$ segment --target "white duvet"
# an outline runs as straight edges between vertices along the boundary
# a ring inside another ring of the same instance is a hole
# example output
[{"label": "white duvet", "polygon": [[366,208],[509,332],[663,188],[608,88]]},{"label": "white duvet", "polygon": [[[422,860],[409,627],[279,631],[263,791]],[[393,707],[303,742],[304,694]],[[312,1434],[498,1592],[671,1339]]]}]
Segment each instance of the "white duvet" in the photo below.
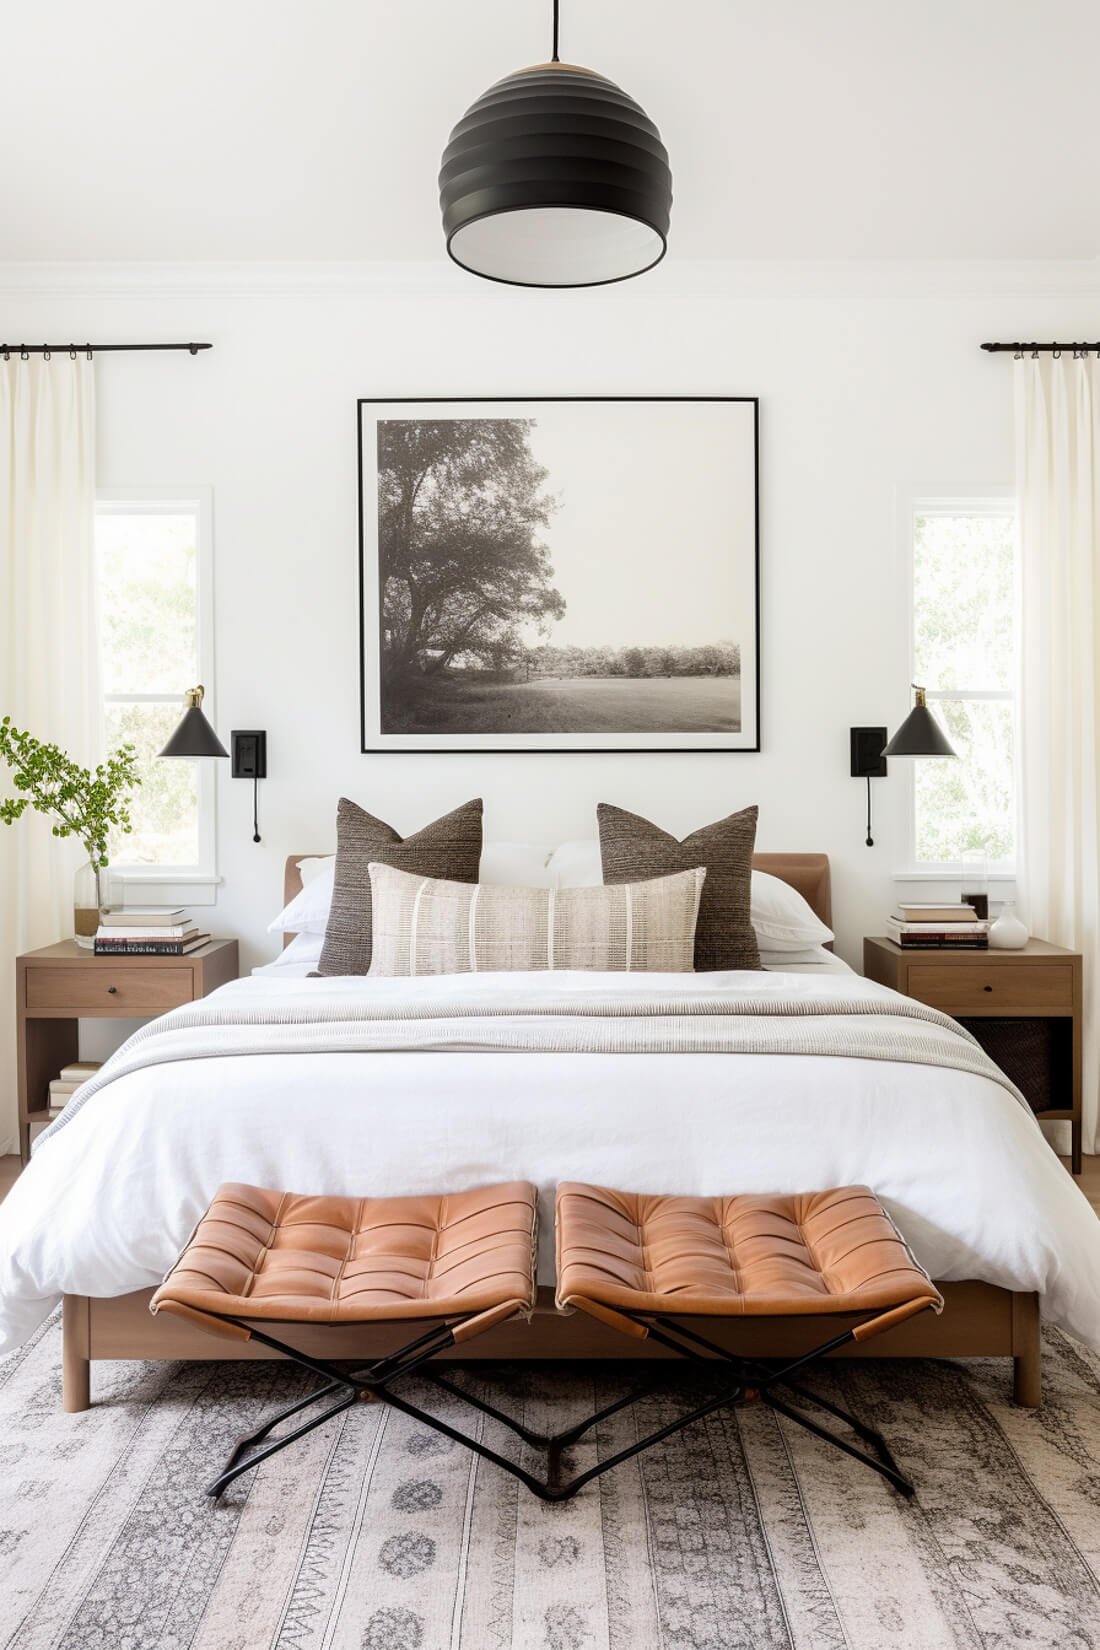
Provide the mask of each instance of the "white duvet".
[{"label": "white duvet", "polygon": [[[629,1190],[707,1195],[747,1191],[797,1191],[864,1182],[877,1191],[924,1266],[939,1280],[980,1279],[1009,1288],[1041,1291],[1045,1317],[1100,1349],[1100,1223],[1020,1102],[990,1077],[927,1065],[832,1056],[690,1053],[524,1053],[452,1050],[386,1052],[283,1052],[180,1060],[128,1072],[93,1095],[45,1138],[0,1210],[0,1352],[21,1344],[64,1292],[107,1297],[154,1285],[165,1274],[220,1182],[234,1180],[308,1193],[385,1195],[459,1189],[516,1177],[533,1180],[543,1192],[542,1281],[552,1281],[552,1196],[557,1180],[578,1178]],[[887,990],[855,976],[773,973],[699,975],[464,975],[461,989],[484,994],[487,1005],[519,1014],[560,989],[627,992],[654,1010],[686,992],[849,994],[872,1014]],[[455,979],[309,981],[265,976],[224,987],[217,1000],[274,1006],[293,1020],[295,1007],[352,989],[366,1016],[375,1002],[439,1005],[455,987]]]}]

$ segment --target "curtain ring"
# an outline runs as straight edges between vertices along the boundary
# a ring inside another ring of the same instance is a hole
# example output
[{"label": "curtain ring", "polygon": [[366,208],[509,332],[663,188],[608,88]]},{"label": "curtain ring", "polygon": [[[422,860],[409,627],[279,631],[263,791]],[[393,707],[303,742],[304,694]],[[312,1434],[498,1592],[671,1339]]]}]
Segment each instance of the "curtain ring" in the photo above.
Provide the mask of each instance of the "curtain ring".
[{"label": "curtain ring", "polygon": [[48,346],[44,344],[42,351],[44,361],[48,361],[52,358],[50,350]]},{"label": "curtain ring", "polygon": [[5,362],[10,361],[10,350],[8,346],[4,345],[2,349],[3,358]]},{"label": "curtain ring", "polygon": [[29,353],[25,346],[20,346],[20,359],[25,361],[29,359]]},{"label": "curtain ring", "polygon": [[1023,349],[1017,348],[1014,354],[1014,359],[1018,361],[1024,358],[1024,354]]},{"label": "curtain ring", "polygon": [[1052,355],[1054,359],[1060,359],[1062,355],[1062,350],[1058,348],[1052,350]]},{"label": "curtain ring", "polygon": [[1031,358],[1037,360],[1039,357],[1039,351],[1037,347],[1032,347]]},{"label": "curtain ring", "polygon": [[93,359],[93,352],[90,343],[86,343],[86,358],[90,363]]},{"label": "curtain ring", "polygon": [[77,353],[74,345],[70,345],[69,352],[70,361],[71,360],[75,362],[77,358]]}]

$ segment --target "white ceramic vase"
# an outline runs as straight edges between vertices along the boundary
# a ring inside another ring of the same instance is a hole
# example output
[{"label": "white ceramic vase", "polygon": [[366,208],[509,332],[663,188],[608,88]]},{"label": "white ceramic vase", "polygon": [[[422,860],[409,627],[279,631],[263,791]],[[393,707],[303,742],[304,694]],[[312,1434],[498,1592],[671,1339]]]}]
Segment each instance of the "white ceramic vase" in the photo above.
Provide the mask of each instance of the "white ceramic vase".
[{"label": "white ceramic vase", "polygon": [[990,927],[988,939],[990,947],[1002,949],[1021,949],[1028,943],[1029,931],[1017,914],[1014,901],[1006,901],[1002,906],[1000,913]]}]

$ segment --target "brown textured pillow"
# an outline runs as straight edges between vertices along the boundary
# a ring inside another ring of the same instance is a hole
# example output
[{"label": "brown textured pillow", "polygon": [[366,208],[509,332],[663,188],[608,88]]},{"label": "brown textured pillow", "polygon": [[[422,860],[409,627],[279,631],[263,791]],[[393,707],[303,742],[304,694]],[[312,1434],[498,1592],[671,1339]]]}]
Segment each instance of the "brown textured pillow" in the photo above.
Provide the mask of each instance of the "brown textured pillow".
[{"label": "brown textured pillow", "polygon": [[754,805],[703,828],[680,841],[642,817],[602,802],[597,809],[604,883],[617,884],[664,876],[700,865],[708,872],[702,893],[695,939],[695,970],[700,972],[739,969],[758,969],[762,966],[751,920],[751,874],[758,810]]},{"label": "brown textured pillow", "polygon": [[482,800],[473,800],[404,839],[390,826],[342,797],[337,811],[337,848],[332,901],[317,973],[321,976],[364,975],[370,970],[372,942],[371,862],[386,864],[413,874],[463,883],[477,883],[482,843]]}]

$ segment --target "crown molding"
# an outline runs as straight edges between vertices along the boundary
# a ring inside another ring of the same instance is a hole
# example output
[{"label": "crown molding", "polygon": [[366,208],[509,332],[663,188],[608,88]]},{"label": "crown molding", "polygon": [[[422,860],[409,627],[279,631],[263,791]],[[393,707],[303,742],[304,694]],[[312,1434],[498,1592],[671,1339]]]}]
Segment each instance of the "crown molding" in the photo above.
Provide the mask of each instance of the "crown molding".
[{"label": "crown molding", "polygon": [[1016,297],[1033,298],[1100,297],[1100,259],[1068,261],[960,260],[693,260],[670,257],[643,278],[607,287],[559,293],[480,283],[442,256],[433,260],[374,262],[225,263],[205,262],[0,262],[0,294],[10,298],[121,298],[354,299],[359,298],[480,300],[491,304],[606,303],[664,299],[904,298],[922,299]]}]

